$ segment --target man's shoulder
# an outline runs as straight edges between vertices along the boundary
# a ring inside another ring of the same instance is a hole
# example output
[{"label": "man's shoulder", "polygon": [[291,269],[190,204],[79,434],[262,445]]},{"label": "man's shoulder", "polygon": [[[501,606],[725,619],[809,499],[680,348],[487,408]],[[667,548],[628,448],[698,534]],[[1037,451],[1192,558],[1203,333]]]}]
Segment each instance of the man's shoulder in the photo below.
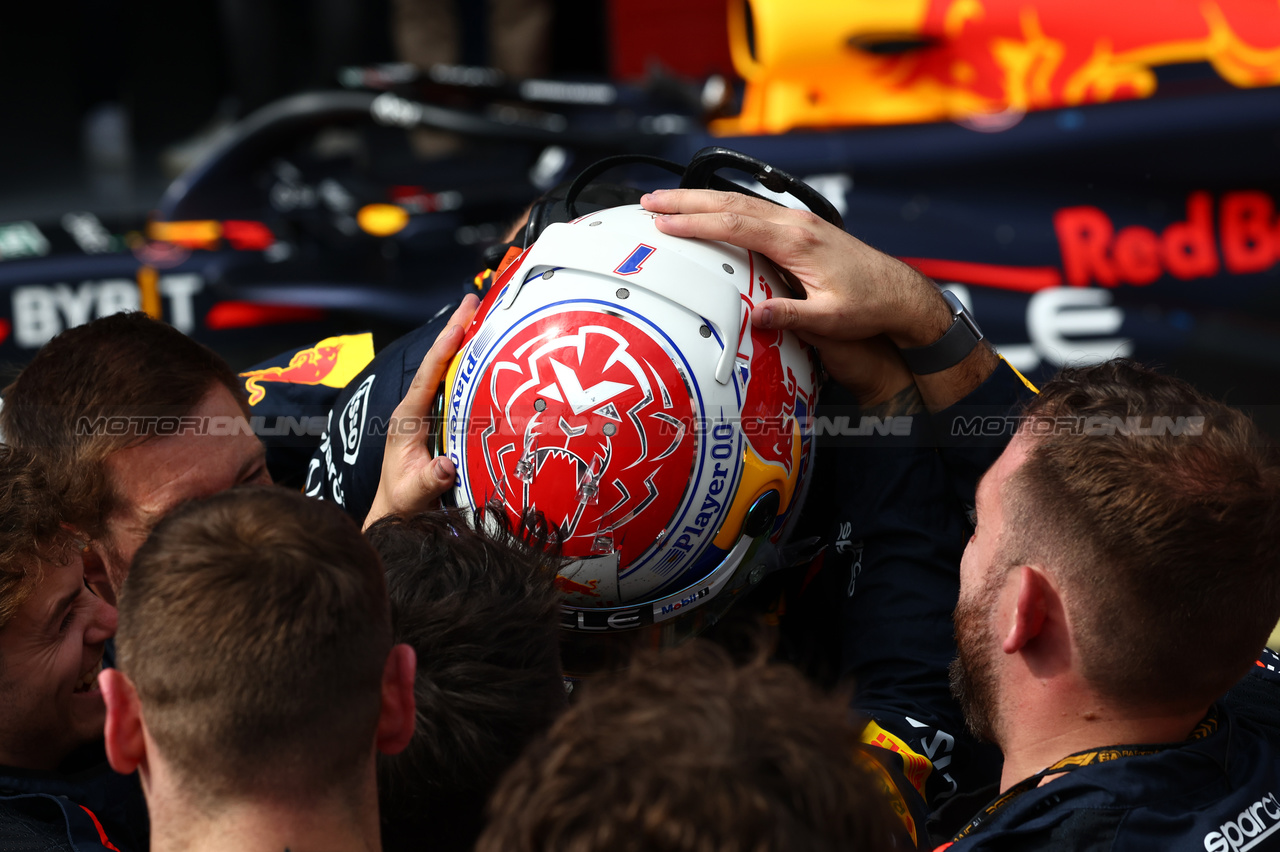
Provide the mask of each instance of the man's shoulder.
[{"label": "man's shoulder", "polygon": [[424,356],[443,327],[441,319],[415,329],[383,348],[364,369],[350,380],[336,395],[318,448],[312,456],[305,476],[304,493],[336,502],[355,517],[362,519],[368,511],[376,492],[380,475],[386,435],[392,413],[404,396]]},{"label": "man's shoulder", "polygon": [[68,849],[90,852],[112,849],[122,852],[146,851],[148,827],[144,797],[136,776],[120,776],[103,762],[88,762],[61,773],[33,771],[0,766],[0,848],[14,852],[19,850]]},{"label": "man's shoulder", "polygon": [[65,801],[53,796],[36,794],[11,797],[0,797],[0,846],[6,850],[76,850],[77,846],[73,842],[68,831]]},{"label": "man's shoulder", "polygon": [[116,839],[109,837],[94,813],[64,797],[47,794],[26,794],[12,797],[0,797],[0,847],[10,852],[101,852],[117,852]]},{"label": "man's shoulder", "polygon": [[1216,711],[1216,726],[1204,737],[1152,753],[1100,760],[1027,792],[989,814],[976,829],[955,843],[952,852],[981,849],[1107,849],[1113,852],[1154,849],[1223,852],[1280,849],[1280,750],[1265,728],[1221,705]]},{"label": "man's shoulder", "polygon": [[1260,727],[1265,735],[1280,743],[1280,655],[1266,648],[1259,657],[1249,674],[1238,683],[1227,695],[1224,702],[1233,714]]}]

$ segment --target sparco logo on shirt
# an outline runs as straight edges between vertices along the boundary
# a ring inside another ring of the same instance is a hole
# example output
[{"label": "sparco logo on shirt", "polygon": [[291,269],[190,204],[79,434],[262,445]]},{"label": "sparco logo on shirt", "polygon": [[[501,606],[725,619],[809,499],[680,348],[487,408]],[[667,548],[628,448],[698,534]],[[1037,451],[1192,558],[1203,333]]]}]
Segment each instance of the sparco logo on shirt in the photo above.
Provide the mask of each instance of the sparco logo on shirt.
[{"label": "sparco logo on shirt", "polygon": [[1245,852],[1258,846],[1264,839],[1280,829],[1280,803],[1273,792],[1258,800],[1205,836],[1204,845],[1207,852]]}]

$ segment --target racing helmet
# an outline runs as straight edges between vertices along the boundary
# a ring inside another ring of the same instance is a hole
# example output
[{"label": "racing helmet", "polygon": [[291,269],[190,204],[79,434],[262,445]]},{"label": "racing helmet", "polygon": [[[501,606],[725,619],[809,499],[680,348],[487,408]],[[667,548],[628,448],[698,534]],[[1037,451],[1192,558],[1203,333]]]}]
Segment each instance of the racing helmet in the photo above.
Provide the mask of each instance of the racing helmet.
[{"label": "racing helmet", "polygon": [[[727,244],[669,236],[657,231],[655,216],[637,205],[624,205],[550,225],[500,274],[484,299],[445,378],[441,396],[440,448],[457,466],[453,502],[472,511],[497,502],[515,523],[531,508],[560,528],[562,625],[599,654],[605,646],[598,640],[655,627],[650,644],[672,644],[712,623],[735,596],[779,566],[778,547],[798,513],[813,464],[812,415],[819,370],[813,351],[790,332],[757,329],[748,320],[752,306],[762,300],[792,294],[780,272],[763,256]],[[599,668],[599,663],[576,665],[567,652],[566,670]]]}]

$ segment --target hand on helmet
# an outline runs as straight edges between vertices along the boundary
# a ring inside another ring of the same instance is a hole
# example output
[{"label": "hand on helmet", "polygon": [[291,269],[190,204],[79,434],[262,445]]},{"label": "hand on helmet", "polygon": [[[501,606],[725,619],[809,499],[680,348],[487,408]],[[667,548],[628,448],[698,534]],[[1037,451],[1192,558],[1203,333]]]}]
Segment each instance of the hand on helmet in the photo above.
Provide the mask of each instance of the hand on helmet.
[{"label": "hand on helmet", "polygon": [[819,349],[828,363],[836,341],[861,340],[883,334],[900,347],[925,345],[937,339],[950,326],[951,315],[936,286],[929,279],[907,265],[872,248],[809,212],[794,210],[740,194],[700,190],[661,190],[645,195],[641,202],[648,211],[665,214],[657,219],[658,229],[670,235],[718,240],[762,253],[791,274],[805,291],[805,299],[770,299],[755,306],[751,321],[759,327],[790,329]]},{"label": "hand on helmet", "polygon": [[[478,299],[470,294],[465,297],[423,359],[406,395],[392,414],[377,492],[364,524],[365,528],[387,514],[407,515],[435,508],[440,497],[453,485],[456,472],[452,462],[446,457],[433,457],[427,443],[428,430],[425,425],[430,415],[432,402],[450,362],[462,343],[464,333],[479,305]],[[400,426],[417,420],[418,428]]]},{"label": "hand on helmet", "polygon": [[823,346],[818,347],[827,375],[854,394],[859,404],[869,409],[881,405],[915,384],[912,374],[895,347],[882,335],[862,340],[833,340],[826,338]]}]

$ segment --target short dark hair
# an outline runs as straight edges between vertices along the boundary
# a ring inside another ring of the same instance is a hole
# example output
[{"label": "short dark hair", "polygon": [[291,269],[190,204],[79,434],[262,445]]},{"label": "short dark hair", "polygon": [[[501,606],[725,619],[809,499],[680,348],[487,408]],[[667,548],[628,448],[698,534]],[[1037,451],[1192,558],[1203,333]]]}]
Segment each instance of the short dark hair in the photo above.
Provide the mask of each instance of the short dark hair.
[{"label": "short dark hair", "polygon": [[0,412],[0,429],[6,442],[38,454],[44,461],[52,489],[62,498],[64,519],[82,526],[88,534],[97,536],[116,499],[106,473],[105,458],[113,452],[151,437],[143,420],[123,434],[112,434],[109,430],[81,428],[81,422],[92,423],[110,416],[185,415],[218,383],[227,388],[247,412],[247,400],[234,372],[220,356],[176,329],[141,312],[113,314],[63,331],[47,343],[4,391],[4,405]]},{"label": "short dark hair", "polygon": [[366,534],[383,559],[391,601],[395,641],[412,646],[417,654],[416,728],[409,746],[398,755],[378,757],[384,849],[417,848],[428,831],[433,849],[471,849],[482,824],[483,806],[500,776],[533,738],[545,730],[566,706],[558,649],[558,593],[554,585],[556,556],[546,548],[551,532],[536,521],[517,532],[510,531],[503,511],[482,513],[489,520],[472,524],[457,510],[381,519]]},{"label": "short dark hair", "polygon": [[725,651],[702,639],[679,648],[638,659],[628,671],[606,681],[589,683],[581,699],[510,769],[490,802],[491,821],[477,845],[476,852],[576,852],[582,850],[693,852],[829,852],[891,849],[895,821],[875,780],[858,762],[859,732],[848,720],[846,700],[824,695],[789,666],[759,662],[735,668]]},{"label": "short dark hair", "polygon": [[1031,441],[1028,458],[1005,486],[1007,542],[1001,555],[1004,565],[1042,562],[1061,575],[1068,611],[1076,623],[1083,675],[1105,695],[1130,705],[1197,706],[1221,696],[1249,669],[1280,615],[1280,470],[1274,452],[1246,415],[1206,396],[1187,383],[1124,359],[1089,367],[1063,370],[1029,405],[1026,430]]},{"label": "short dark hair", "polygon": [[361,763],[372,758],[381,703],[381,679],[392,644],[388,597],[379,559],[354,522],[336,506],[282,488],[248,485],[185,504],[164,518],[137,553],[120,598],[117,644],[119,668],[135,683],[149,732],[186,787],[214,800],[267,795],[290,802],[358,782]]},{"label": "short dark hair", "polygon": [[41,562],[52,560],[60,561],[66,555],[59,551],[70,543],[70,537],[63,532],[54,494],[50,490],[42,468],[31,454],[13,447],[0,445],[0,630],[5,627],[34,590],[41,576]]}]

